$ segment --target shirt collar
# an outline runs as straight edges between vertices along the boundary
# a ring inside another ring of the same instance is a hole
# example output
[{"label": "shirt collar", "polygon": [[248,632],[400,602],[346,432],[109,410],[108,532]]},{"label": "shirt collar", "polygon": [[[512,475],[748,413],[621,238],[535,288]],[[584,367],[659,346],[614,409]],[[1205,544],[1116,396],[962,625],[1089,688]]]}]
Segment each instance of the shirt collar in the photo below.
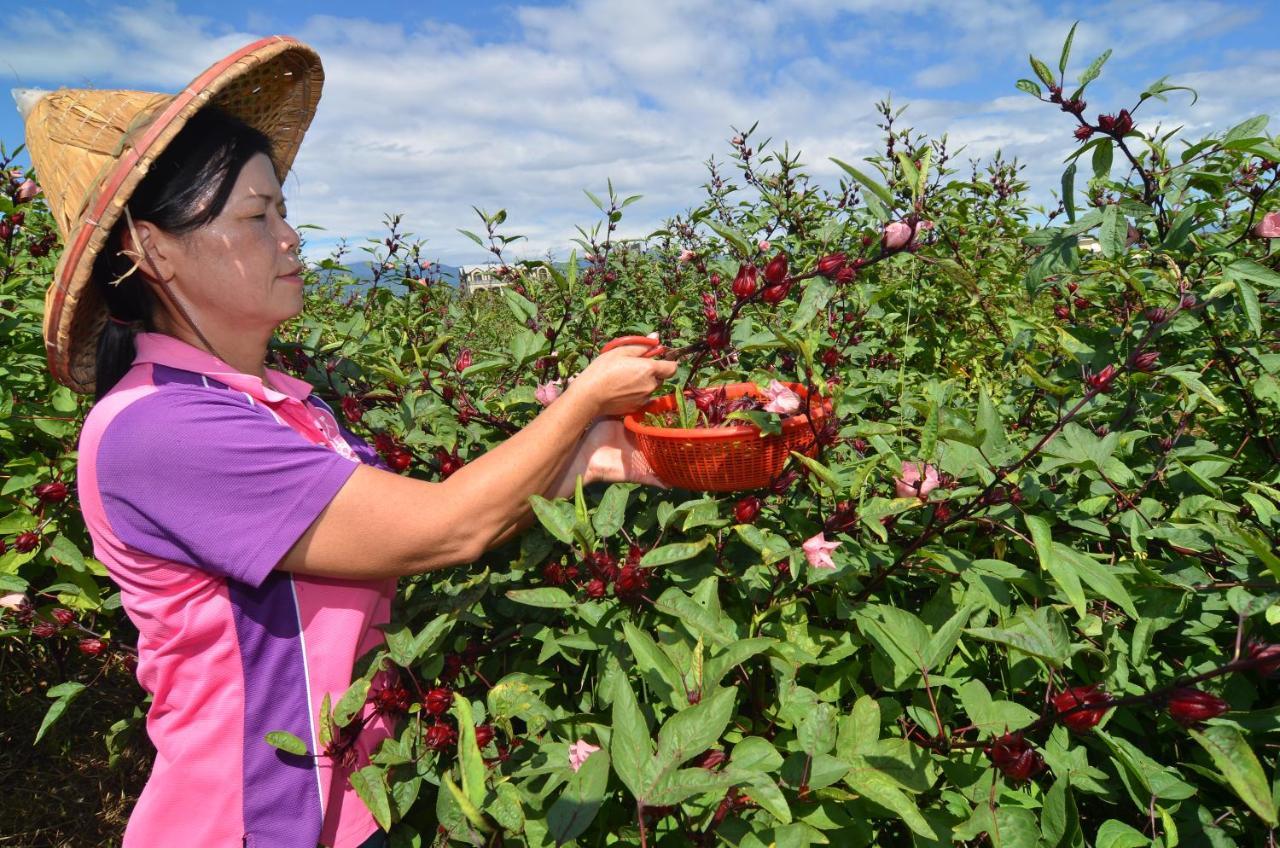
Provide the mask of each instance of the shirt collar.
[{"label": "shirt collar", "polygon": [[303,402],[312,393],[312,386],[307,382],[271,368],[264,369],[271,385],[265,385],[258,377],[240,372],[219,358],[167,334],[141,331],[135,335],[136,354],[134,364],[153,363],[204,375],[237,390],[246,392],[260,400],[275,404],[288,398]]}]

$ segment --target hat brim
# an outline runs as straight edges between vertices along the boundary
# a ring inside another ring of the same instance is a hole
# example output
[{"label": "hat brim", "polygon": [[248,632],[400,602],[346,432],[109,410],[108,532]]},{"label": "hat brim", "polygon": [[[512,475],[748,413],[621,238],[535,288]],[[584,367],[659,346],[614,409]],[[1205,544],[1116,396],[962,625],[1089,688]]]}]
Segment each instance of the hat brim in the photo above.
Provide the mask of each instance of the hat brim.
[{"label": "hat brim", "polygon": [[49,368],[55,379],[81,393],[95,391],[97,342],[108,317],[100,292],[89,283],[93,265],[134,190],[163,151],[197,111],[209,104],[216,105],[263,132],[271,141],[277,176],[283,183],[316,110],[323,82],[323,70],[318,54],[305,44],[284,36],[270,36],[241,48],[208,68],[181,91],[155,110],[155,114],[122,142],[125,148],[88,198],[83,215],[70,234],[45,300],[44,333]]}]

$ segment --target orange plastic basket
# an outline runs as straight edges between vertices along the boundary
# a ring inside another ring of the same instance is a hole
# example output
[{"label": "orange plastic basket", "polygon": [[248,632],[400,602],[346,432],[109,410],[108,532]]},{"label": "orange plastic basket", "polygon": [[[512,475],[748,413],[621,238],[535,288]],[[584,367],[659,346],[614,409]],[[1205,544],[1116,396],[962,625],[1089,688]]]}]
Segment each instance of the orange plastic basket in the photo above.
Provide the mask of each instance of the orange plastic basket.
[{"label": "orange plastic basket", "polygon": [[[692,490],[724,492],[763,488],[781,473],[792,450],[812,456],[815,451],[815,438],[807,415],[797,415],[783,421],[781,433],[762,436],[754,426],[740,425],[712,428],[658,428],[641,423],[647,413],[663,413],[676,410],[674,394],[651,401],[638,411],[624,417],[624,426],[634,435],[639,449],[659,477],[669,485]],[[758,387],[750,382],[723,386],[729,399],[749,394],[762,396]],[[815,427],[832,411],[829,399],[818,399],[813,408]],[[803,385],[788,383],[789,387],[805,399],[808,391]]]}]

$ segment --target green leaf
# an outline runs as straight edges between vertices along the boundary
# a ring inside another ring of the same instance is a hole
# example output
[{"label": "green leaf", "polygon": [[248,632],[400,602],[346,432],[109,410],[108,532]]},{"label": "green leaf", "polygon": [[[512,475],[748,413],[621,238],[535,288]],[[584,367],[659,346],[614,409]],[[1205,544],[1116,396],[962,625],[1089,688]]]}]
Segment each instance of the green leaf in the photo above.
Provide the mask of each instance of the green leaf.
[{"label": "green leaf", "polygon": [[791,811],[784,795],[776,783],[766,777],[755,777],[742,787],[744,794],[755,802],[778,821],[784,824],[790,824],[793,819]]},{"label": "green leaf", "polygon": [[873,180],[862,172],[852,166],[836,158],[830,159],[846,172],[856,181],[867,189],[887,207],[892,208],[894,204],[892,195],[888,188]]},{"label": "green leaf", "polygon": [[1113,204],[1107,206],[1103,213],[1103,219],[1099,235],[1099,241],[1105,257],[1113,259],[1123,255],[1126,245],[1128,222],[1121,213],[1118,205]]},{"label": "green leaf", "polygon": [[530,606],[553,609],[567,609],[576,605],[575,599],[562,589],[555,587],[541,587],[529,589],[515,589],[506,591],[506,597],[517,603]]},{"label": "green leaf", "polygon": [[1197,397],[1205,401],[1221,414],[1226,411],[1225,406],[1199,378],[1195,372],[1189,371],[1167,369],[1161,372],[1175,379],[1185,386]]},{"label": "green leaf", "polygon": [[1010,626],[1002,628],[971,628],[965,631],[983,640],[999,643],[1040,659],[1057,668],[1065,664],[1070,654],[1070,642],[1067,628],[1060,614],[1050,607],[1041,607],[1033,611],[1023,610],[1014,619]]},{"label": "green leaf", "polygon": [[392,822],[390,801],[382,770],[376,766],[369,765],[351,774],[349,780],[358,795],[383,830],[388,830]]},{"label": "green leaf", "polygon": [[893,812],[915,833],[929,839],[938,839],[936,833],[921,814],[915,802],[903,790],[898,783],[859,757],[842,779],[854,791],[871,801]]},{"label": "green leaf", "polygon": [[1267,288],[1280,288],[1280,274],[1258,263],[1248,259],[1238,259],[1224,269],[1224,275],[1227,279],[1255,283]]},{"label": "green leaf", "polygon": [[1280,826],[1275,805],[1272,801],[1267,780],[1259,761],[1239,730],[1230,725],[1207,725],[1202,730],[1190,729],[1190,734],[1210,755],[1214,763],[1240,798],[1271,828]]},{"label": "green leaf", "polygon": [[337,727],[343,727],[349,724],[352,720],[363,708],[367,701],[371,680],[367,677],[361,677],[353,682],[340,699],[334,710],[333,719]]},{"label": "green leaf", "polygon": [[1109,178],[1112,166],[1114,153],[1112,139],[1108,137],[1099,137],[1096,142],[1091,162],[1095,180],[1105,180]]},{"label": "green leaf", "polygon": [[584,833],[594,819],[603,803],[608,782],[610,763],[608,753],[602,750],[591,753],[576,772],[569,778],[563,791],[548,811],[547,820],[549,831],[559,846],[568,843]]},{"label": "green leaf", "polygon": [[1029,55],[1030,64],[1038,77],[1046,86],[1055,86],[1055,80],[1048,66],[1033,55]]},{"label": "green leaf", "polygon": [[1074,181],[1077,167],[1075,162],[1071,162],[1064,171],[1061,180],[1061,195],[1069,222],[1076,223],[1076,214],[1074,196]]},{"label": "green leaf", "polygon": [[625,621],[623,626],[625,639],[632,652],[638,669],[644,674],[650,686],[674,706],[688,703],[685,685],[680,673],[667,655],[648,634],[643,632],[630,621]]},{"label": "green leaf", "polygon": [[573,528],[576,522],[576,517],[573,506],[567,502],[562,500],[552,501],[535,494],[529,496],[529,501],[536,516],[544,528],[560,541],[566,544],[573,544],[574,540]]},{"label": "green leaf", "polygon": [[623,484],[613,484],[608,487],[601,499],[600,503],[592,517],[592,522],[597,536],[601,539],[606,539],[611,537],[619,531],[625,520],[626,505],[631,491],[631,487]]},{"label": "green leaf", "polygon": [[709,219],[703,222],[718,235],[734,248],[740,258],[750,258],[756,251],[750,246],[746,237],[737,230]]},{"label": "green leaf", "polygon": [[1059,63],[1059,70],[1065,80],[1065,73],[1074,36],[1079,21],[1074,22],[1064,42]]},{"label": "green leaf", "polygon": [[1049,524],[1043,517],[1024,513],[1024,520],[1032,537],[1042,569],[1048,573],[1061,590],[1080,618],[1084,618],[1086,607],[1086,599],[1078,577],[1069,562],[1061,562],[1055,558],[1051,532]]},{"label": "green leaf", "polygon": [[1109,819],[1102,824],[1098,830],[1095,844],[1096,848],[1146,848],[1152,844],[1151,840],[1141,833],[1130,826],[1117,820]]},{"label": "green leaf", "polygon": [[1026,79],[1018,79],[1014,86],[1022,91],[1030,94],[1039,98],[1043,98],[1043,92],[1041,88],[1036,82]]},{"label": "green leaf", "polygon": [[732,717],[737,693],[736,688],[722,688],[697,704],[679,711],[665,722],[659,732],[656,757],[659,768],[665,771],[680,765],[711,747],[720,738]]},{"label": "green leaf", "polygon": [[625,785],[637,799],[643,802],[647,786],[646,776],[650,773],[654,750],[648,725],[637,703],[630,683],[625,674],[619,674],[615,677],[613,687],[612,724],[609,750],[615,772]]},{"label": "green leaf", "polygon": [[450,774],[446,772],[440,775],[440,780],[469,823],[478,830],[484,833],[490,833],[492,829],[481,810],[471,802],[453,780]]},{"label": "green leaf", "polygon": [[1123,586],[1112,570],[1083,553],[1060,543],[1054,542],[1055,560],[1060,563],[1068,563],[1092,590],[1097,597],[1110,601],[1121,607],[1132,619],[1136,620],[1140,617],[1135,604],[1127,590]]},{"label": "green leaf", "polygon": [[1081,90],[1099,76],[1101,69],[1112,53],[1112,49],[1107,49],[1091,63],[1081,76],[1078,83]]},{"label": "green leaf", "polygon": [[308,754],[307,744],[290,732],[284,731],[272,731],[265,734],[265,741],[273,747],[291,754],[303,756]]},{"label": "green leaf", "polygon": [[690,559],[697,555],[713,541],[711,536],[707,536],[697,542],[682,542],[672,543],[654,548],[644,554],[638,564],[642,567],[653,567],[665,565]]},{"label": "green leaf", "polygon": [[74,699],[86,688],[84,684],[74,681],[68,681],[50,688],[46,694],[56,699],[51,705],[43,718],[32,745],[38,744],[48,730],[59,718]]},{"label": "green leaf", "polygon": [[806,282],[800,303],[793,316],[790,326],[790,332],[796,333],[806,328],[810,324],[820,311],[824,309],[835,292],[835,287],[823,277],[814,277]]},{"label": "green leaf", "polygon": [[1247,319],[1250,327],[1255,335],[1260,336],[1262,332],[1262,324],[1261,309],[1257,292],[1250,284],[1238,278],[1235,283],[1239,304]]},{"label": "green leaf", "polygon": [[470,801],[478,807],[482,804],[485,794],[485,768],[475,735],[475,724],[470,701],[458,692],[454,692],[452,711],[457,720],[459,734],[458,753],[460,763],[463,792]]},{"label": "green leaf", "polygon": [[729,763],[736,768],[747,771],[766,772],[772,772],[781,767],[784,761],[783,757],[769,741],[762,737],[745,737],[733,747]]}]

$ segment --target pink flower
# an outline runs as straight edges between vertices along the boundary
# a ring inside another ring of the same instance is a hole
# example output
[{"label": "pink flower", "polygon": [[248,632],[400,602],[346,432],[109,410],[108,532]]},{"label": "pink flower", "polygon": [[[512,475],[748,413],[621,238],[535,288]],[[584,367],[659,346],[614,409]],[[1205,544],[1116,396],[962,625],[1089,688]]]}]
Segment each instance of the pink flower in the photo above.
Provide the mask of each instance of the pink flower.
[{"label": "pink flower", "polygon": [[535,398],[542,406],[548,406],[560,396],[563,390],[561,380],[554,380],[543,384],[539,385],[535,391]]},{"label": "pink flower", "polygon": [[13,592],[0,595],[0,609],[22,610],[27,603],[27,597],[25,593],[19,592]]},{"label": "pink flower", "polygon": [[574,772],[578,771],[592,753],[601,750],[599,746],[594,745],[580,738],[569,746],[569,763]]},{"label": "pink flower", "polygon": [[925,500],[929,493],[940,486],[940,481],[937,469],[926,463],[919,463],[903,462],[902,467],[901,477],[895,479],[895,488],[897,496],[901,498],[918,497]]},{"label": "pink flower", "polygon": [[793,414],[800,408],[801,400],[797,393],[775,379],[763,390],[768,402],[763,407],[764,411],[785,415]]},{"label": "pink flower", "polygon": [[802,546],[810,567],[816,569],[835,569],[835,564],[831,556],[831,552],[838,548],[841,543],[837,541],[831,543],[826,540],[823,531],[805,541]]},{"label": "pink flower", "polygon": [[770,251],[772,246],[770,242],[766,240],[761,240],[758,244],[758,248],[761,253],[766,253]]},{"label": "pink flower", "polygon": [[41,190],[37,184],[31,179],[26,179],[18,188],[16,194],[16,200],[20,203],[29,201],[37,195]]},{"label": "pink flower", "polygon": [[912,238],[912,230],[909,224],[899,221],[895,221],[886,225],[883,234],[883,246],[886,251],[896,251],[905,248]]},{"label": "pink flower", "polygon": [[683,264],[690,262],[696,258],[696,253],[692,250],[687,248],[682,250],[679,256],[678,261]]},{"label": "pink flower", "polygon": [[1260,238],[1280,238],[1280,211],[1267,213],[1254,227],[1252,231],[1253,235]]}]

